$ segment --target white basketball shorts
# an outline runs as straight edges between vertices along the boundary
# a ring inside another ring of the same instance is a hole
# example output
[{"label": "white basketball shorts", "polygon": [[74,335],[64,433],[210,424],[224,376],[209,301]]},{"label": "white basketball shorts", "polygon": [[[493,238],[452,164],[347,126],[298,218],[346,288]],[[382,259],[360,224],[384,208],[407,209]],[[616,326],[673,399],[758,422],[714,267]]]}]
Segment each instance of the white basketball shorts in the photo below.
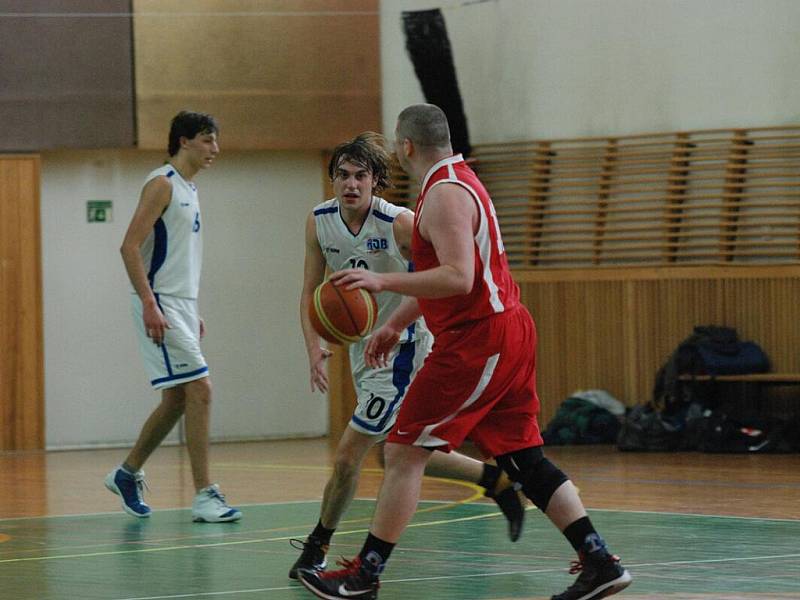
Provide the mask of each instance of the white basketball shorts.
[{"label": "white basketball shorts", "polygon": [[132,311],[140,349],[151,385],[156,389],[168,388],[208,376],[208,367],[200,348],[200,330],[197,300],[157,294],[155,295],[160,308],[170,326],[166,331],[163,344],[157,346],[146,334],[143,321],[143,308],[139,296],[132,293]]},{"label": "white basketball shorts", "polygon": [[365,339],[350,346],[350,360],[357,400],[357,404],[349,425],[357,431],[368,435],[385,436],[393,426],[404,396],[414,376],[422,365],[431,347],[433,339],[431,334],[425,330],[418,335],[416,340],[399,344],[393,348],[388,358],[387,367],[373,369],[366,366],[364,358]]}]

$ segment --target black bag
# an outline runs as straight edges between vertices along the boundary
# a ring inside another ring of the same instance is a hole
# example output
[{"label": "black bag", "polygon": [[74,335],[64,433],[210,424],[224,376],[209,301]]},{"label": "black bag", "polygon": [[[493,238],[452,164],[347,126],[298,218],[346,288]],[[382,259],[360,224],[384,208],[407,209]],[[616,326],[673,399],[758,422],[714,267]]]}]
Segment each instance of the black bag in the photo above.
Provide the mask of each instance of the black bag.
[{"label": "black bag", "polygon": [[630,410],[623,423],[617,441],[617,448],[622,451],[672,451],[677,450],[681,447],[682,439],[682,432],[678,425],[664,418],[661,413],[649,405],[637,405]]},{"label": "black bag", "polygon": [[740,419],[735,419],[723,412],[707,410],[700,421],[697,433],[697,449],[703,452],[718,452],[750,454],[763,453],[791,452],[795,450],[792,438],[791,425],[775,419],[766,419],[754,415],[744,416]]}]

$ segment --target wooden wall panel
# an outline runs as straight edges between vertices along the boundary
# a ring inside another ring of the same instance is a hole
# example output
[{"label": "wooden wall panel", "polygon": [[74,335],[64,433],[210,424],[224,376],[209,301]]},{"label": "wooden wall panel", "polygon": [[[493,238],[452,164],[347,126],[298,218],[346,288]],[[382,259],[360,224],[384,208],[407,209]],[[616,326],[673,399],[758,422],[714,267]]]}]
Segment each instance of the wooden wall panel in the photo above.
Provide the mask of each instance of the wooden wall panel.
[{"label": "wooden wall panel", "polygon": [[43,327],[42,320],[39,185],[40,162],[37,156],[0,156],[0,450],[40,449],[44,447]]},{"label": "wooden wall panel", "polygon": [[[800,323],[793,309],[800,294],[800,267],[759,267],[721,268],[627,269],[547,272],[537,271],[516,272],[516,277],[521,283],[523,301],[533,313],[539,332],[538,363],[538,386],[542,407],[541,423],[547,423],[565,398],[577,389],[603,388],[628,405],[649,400],[656,372],[679,342],[690,334],[694,325],[716,324],[736,327],[742,338],[757,341],[770,356],[773,372],[800,372]],[[798,395],[796,387],[783,393]]]},{"label": "wooden wall panel", "polygon": [[212,113],[219,119],[221,146],[231,149],[328,149],[364,130],[380,130],[380,101],[378,0],[196,0],[189,5],[181,0],[134,0],[134,38],[138,133],[138,146],[147,149],[165,149],[170,118],[182,108]]}]

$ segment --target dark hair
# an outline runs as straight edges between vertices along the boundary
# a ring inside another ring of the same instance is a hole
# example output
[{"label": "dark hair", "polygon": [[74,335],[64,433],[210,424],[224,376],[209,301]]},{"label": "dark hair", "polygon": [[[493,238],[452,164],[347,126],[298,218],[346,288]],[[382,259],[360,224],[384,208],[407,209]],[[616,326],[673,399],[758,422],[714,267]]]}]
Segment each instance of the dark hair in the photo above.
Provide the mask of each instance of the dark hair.
[{"label": "dark hair", "polygon": [[432,104],[416,104],[405,108],[398,117],[397,126],[397,131],[400,137],[409,139],[416,145],[426,147],[444,148],[450,146],[450,133],[448,121],[446,115],[439,107]]},{"label": "dark hair", "polygon": [[390,186],[390,158],[384,146],[384,138],[379,134],[372,132],[364,132],[351,140],[338,145],[334,150],[328,166],[329,179],[333,180],[337,169],[342,162],[349,161],[368,170],[372,174],[374,181],[374,189],[379,192]]},{"label": "dark hair", "polygon": [[218,126],[214,117],[208,114],[189,111],[180,111],[172,120],[169,134],[168,149],[169,156],[175,156],[178,152],[180,148],[180,138],[185,137],[188,139],[193,139],[199,134],[218,133]]}]

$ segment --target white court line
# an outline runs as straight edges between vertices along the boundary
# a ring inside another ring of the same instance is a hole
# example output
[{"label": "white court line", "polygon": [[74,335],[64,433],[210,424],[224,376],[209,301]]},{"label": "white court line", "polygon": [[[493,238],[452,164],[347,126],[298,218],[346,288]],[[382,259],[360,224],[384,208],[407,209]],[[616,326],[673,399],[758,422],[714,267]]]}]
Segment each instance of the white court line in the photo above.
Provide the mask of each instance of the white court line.
[{"label": "white court line", "polygon": [[[38,519],[42,520],[51,519],[74,518],[102,516],[109,516],[125,514],[120,507],[120,510],[100,512],[37,516],[0,518],[0,523],[11,521],[17,521]],[[236,507],[251,507],[300,504],[317,503],[321,502],[320,498],[311,500],[282,501],[253,503],[235,503]],[[182,511],[190,510],[191,507],[187,506],[181,507],[157,508],[152,512],[156,513]],[[132,516],[131,519],[139,519]]]},{"label": "white court line", "polygon": [[711,514],[703,513],[676,512],[666,511],[653,511],[620,509],[612,509],[594,508],[586,507],[586,511],[632,514],[662,515],[673,516],[726,519],[756,521],[785,522],[799,523],[800,519],[796,518],[782,518],[749,516]]}]

